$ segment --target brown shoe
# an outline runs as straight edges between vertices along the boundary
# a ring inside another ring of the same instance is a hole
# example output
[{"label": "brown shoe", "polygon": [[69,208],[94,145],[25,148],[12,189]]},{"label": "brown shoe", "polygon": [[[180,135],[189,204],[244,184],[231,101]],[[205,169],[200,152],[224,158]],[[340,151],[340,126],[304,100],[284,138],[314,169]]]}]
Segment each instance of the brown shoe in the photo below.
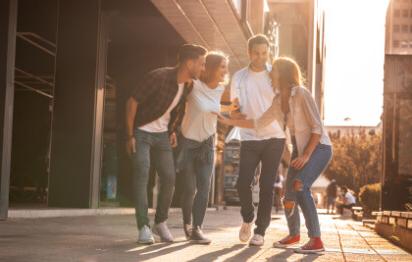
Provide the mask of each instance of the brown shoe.
[{"label": "brown shoe", "polygon": [[205,237],[200,227],[195,227],[192,231],[192,233],[190,239],[192,243],[198,244],[202,244],[207,245],[211,243],[211,240]]},{"label": "brown shoe", "polygon": [[186,239],[186,240],[190,240],[191,238],[192,230],[192,226],[189,224],[184,224],[183,227]]}]

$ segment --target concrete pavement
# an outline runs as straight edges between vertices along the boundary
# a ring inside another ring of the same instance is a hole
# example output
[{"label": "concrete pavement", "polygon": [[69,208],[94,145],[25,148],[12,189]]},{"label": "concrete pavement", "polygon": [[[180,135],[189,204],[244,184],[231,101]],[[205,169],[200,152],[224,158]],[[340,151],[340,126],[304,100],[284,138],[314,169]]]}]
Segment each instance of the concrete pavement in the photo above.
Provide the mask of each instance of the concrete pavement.
[{"label": "concrete pavement", "polygon": [[[176,243],[170,244],[159,243],[149,246],[135,244],[137,233],[133,215],[116,215],[50,218],[26,219],[11,219],[0,222],[0,261],[14,262],[19,261],[169,261],[316,261],[412,261],[412,255],[395,246],[358,222],[336,219],[329,215],[320,215],[322,233],[327,251],[320,255],[305,255],[293,253],[292,248],[284,249],[272,248],[272,243],[287,234],[286,222],[282,215],[273,215],[271,224],[265,239],[265,245],[261,247],[251,247],[238,241],[238,230],[241,221],[238,208],[232,208],[228,210],[208,211],[205,220],[204,232],[214,241],[209,246],[193,245],[185,241],[181,225],[181,217],[180,212],[171,212],[168,224],[176,239]],[[305,228],[302,224],[303,243],[307,240]]]}]

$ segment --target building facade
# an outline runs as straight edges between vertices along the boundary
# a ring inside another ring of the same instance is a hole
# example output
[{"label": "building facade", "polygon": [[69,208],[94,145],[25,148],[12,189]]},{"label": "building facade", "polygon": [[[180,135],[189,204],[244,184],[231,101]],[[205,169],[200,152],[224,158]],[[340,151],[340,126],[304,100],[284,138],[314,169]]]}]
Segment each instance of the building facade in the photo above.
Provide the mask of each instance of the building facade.
[{"label": "building facade", "polygon": [[[1,130],[0,143],[1,153],[0,200],[0,219],[6,219],[9,206],[27,206],[85,208],[95,208],[116,203],[126,206],[130,206],[133,192],[130,161],[124,149],[124,104],[131,91],[145,73],[157,67],[172,66],[176,63],[176,53],[180,45],[188,42],[201,44],[207,48],[222,50],[230,56],[230,72],[248,65],[247,39],[257,33],[266,33],[272,41],[271,49],[274,53],[282,51],[281,25],[272,14],[273,1],[259,0],[191,0],[177,1],[155,0],[91,0],[87,1],[75,0],[5,0],[0,2],[0,121]],[[307,44],[305,65],[312,66],[306,75],[318,80],[320,73],[316,73],[318,52],[313,41],[318,38],[319,25],[315,11],[315,1],[308,1],[307,19],[301,23],[310,23]],[[224,143],[219,142],[216,171],[211,200],[222,203],[224,183],[222,168]],[[296,44],[300,39],[287,40]]]},{"label": "building facade", "polygon": [[384,102],[383,125],[383,158],[382,197],[381,206],[383,210],[407,210],[407,203],[412,204],[412,166],[411,162],[412,156],[411,146],[412,140],[412,1],[396,0],[391,0],[387,11],[385,61],[384,72]]}]

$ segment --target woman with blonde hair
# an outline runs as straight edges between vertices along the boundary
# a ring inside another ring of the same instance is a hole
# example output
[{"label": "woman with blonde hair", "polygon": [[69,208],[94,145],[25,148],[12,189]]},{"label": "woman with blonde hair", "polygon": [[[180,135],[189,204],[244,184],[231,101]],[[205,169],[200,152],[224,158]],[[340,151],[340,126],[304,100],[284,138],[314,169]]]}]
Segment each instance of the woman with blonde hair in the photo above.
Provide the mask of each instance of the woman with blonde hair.
[{"label": "woman with blonde hair", "polygon": [[212,241],[205,237],[201,229],[203,222],[208,202],[211,178],[213,173],[214,163],[214,155],[215,137],[217,122],[216,112],[223,111],[220,105],[221,98],[224,91],[224,83],[226,82],[228,70],[228,59],[223,53],[217,52],[209,52],[206,57],[205,68],[201,75],[200,79],[193,80],[193,89],[187,99],[186,113],[182,122],[177,161],[178,172],[184,175],[184,187],[181,200],[183,216],[184,231],[187,239],[193,243],[202,244],[208,244]]},{"label": "woman with blonde hair", "polygon": [[274,247],[283,247],[296,244],[300,241],[300,225],[299,206],[304,216],[310,241],[294,251],[301,253],[316,253],[324,250],[321,235],[319,221],[315,204],[311,194],[310,188],[314,182],[324,170],[332,158],[332,145],[322,122],[315,102],[311,94],[302,84],[302,78],[300,68],[294,60],[286,57],[281,57],[274,60],[270,75],[276,95],[270,108],[259,119],[245,119],[235,120],[219,116],[219,121],[228,125],[233,125],[248,128],[254,128],[258,131],[275,120],[282,124],[284,130],[289,129],[293,146],[292,158],[286,180],[286,190],[283,202],[290,235],[274,243]]}]

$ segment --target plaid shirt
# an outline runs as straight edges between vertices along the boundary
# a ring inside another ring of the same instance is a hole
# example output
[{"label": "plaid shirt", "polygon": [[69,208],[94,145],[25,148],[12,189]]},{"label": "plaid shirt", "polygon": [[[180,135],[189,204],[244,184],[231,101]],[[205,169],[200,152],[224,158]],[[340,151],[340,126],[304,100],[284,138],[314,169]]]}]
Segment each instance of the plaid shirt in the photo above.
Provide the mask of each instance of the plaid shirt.
[{"label": "plaid shirt", "polygon": [[[138,103],[137,111],[134,124],[135,128],[143,126],[156,120],[162,116],[167,110],[173,101],[178,92],[177,75],[177,67],[166,67],[153,70],[146,75],[143,80],[133,91],[132,96]],[[182,96],[176,107],[172,110],[168,128],[169,133],[175,132],[176,130],[181,124],[184,115],[186,98],[192,89],[192,85],[185,84]]]}]

